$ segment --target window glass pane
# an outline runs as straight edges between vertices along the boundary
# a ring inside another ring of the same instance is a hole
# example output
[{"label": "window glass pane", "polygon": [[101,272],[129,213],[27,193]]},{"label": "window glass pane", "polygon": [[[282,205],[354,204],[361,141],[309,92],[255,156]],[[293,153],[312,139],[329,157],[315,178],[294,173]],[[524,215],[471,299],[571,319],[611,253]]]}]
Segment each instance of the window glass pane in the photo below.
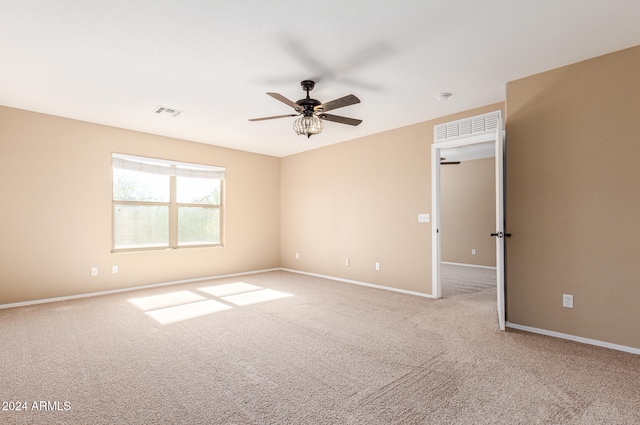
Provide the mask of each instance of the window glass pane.
[{"label": "window glass pane", "polygon": [[182,246],[186,245],[205,244],[220,244],[220,212],[219,208],[194,207],[178,207],[178,245]]},{"label": "window glass pane", "polygon": [[163,202],[168,203],[170,198],[170,191],[169,176],[114,168],[113,171],[113,200],[128,201]]},{"label": "window glass pane", "polygon": [[220,205],[220,180],[214,179],[185,177],[177,176],[177,203],[197,204]]},{"label": "window glass pane", "polygon": [[169,210],[168,206],[131,205],[127,204],[114,204],[114,233],[115,237],[114,246],[117,249],[122,249],[142,247],[159,247],[168,246],[169,242],[169,220],[168,216]]}]

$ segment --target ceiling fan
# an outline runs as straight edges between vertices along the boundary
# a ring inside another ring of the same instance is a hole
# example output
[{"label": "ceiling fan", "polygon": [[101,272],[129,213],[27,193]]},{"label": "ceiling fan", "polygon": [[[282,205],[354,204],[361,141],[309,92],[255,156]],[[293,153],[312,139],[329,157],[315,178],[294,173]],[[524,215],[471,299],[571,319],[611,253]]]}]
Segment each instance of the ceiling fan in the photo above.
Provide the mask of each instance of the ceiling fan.
[{"label": "ceiling fan", "polygon": [[360,103],[360,101],[355,95],[351,94],[326,103],[322,103],[315,99],[310,98],[309,93],[315,87],[315,82],[311,80],[305,80],[301,82],[302,89],[306,92],[306,98],[294,102],[277,93],[269,92],[266,94],[293,108],[297,112],[294,114],[290,114],[250,119],[248,121],[259,121],[303,115],[293,123],[294,131],[299,135],[305,134],[308,138],[312,135],[321,133],[324,127],[323,120],[330,121],[355,126],[360,124],[362,120],[325,113],[328,111]]},{"label": "ceiling fan", "polygon": [[440,164],[443,165],[458,165],[462,162],[460,161],[446,161],[446,158],[442,157],[440,159]]}]

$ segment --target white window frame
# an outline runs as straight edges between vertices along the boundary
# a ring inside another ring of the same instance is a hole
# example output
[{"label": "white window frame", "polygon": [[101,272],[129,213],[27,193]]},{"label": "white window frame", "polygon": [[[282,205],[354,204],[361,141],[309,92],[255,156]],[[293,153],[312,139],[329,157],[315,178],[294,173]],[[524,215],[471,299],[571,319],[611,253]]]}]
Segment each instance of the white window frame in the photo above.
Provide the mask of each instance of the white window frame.
[{"label": "white window frame", "polygon": [[[112,252],[147,251],[155,250],[178,249],[204,247],[219,247],[223,246],[225,175],[227,170],[223,167],[175,161],[116,153],[112,153]],[[168,245],[159,246],[152,244],[122,248],[117,248],[115,244],[116,240],[116,230],[115,225],[116,205],[128,205],[161,206],[168,207],[169,222],[168,237]],[[169,182],[170,202],[115,200],[113,194],[114,175],[113,177],[113,169],[122,169],[169,176]],[[219,210],[219,243],[187,243],[179,244],[178,235],[178,212],[180,207],[193,207]],[[220,181],[220,197],[219,204],[203,204],[181,203],[177,202],[177,177],[191,177],[212,179]]]}]

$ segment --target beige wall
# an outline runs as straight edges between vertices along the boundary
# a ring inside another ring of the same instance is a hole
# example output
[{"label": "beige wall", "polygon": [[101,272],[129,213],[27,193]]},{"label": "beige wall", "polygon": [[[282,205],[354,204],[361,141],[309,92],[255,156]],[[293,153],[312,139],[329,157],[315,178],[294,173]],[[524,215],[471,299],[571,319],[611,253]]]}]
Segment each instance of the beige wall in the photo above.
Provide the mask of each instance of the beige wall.
[{"label": "beige wall", "polygon": [[[496,263],[496,250],[495,239],[489,235],[495,231],[496,224],[495,213],[495,157],[475,160],[463,161],[458,165],[447,165],[441,167],[441,217],[440,221],[441,239],[441,261],[495,267]],[[476,249],[476,254],[472,255],[472,249]]]},{"label": "beige wall", "polygon": [[[507,228],[514,236],[507,241],[507,318],[510,322],[633,347],[640,348],[640,171],[640,47],[625,50],[509,83],[507,93],[508,172],[507,179]],[[574,309],[562,308],[562,293],[574,294]]]},{"label": "beige wall", "polygon": [[[280,159],[276,158],[98,125],[4,107],[0,107],[0,221],[2,225],[2,243],[0,247],[0,304],[4,304],[194,278],[280,267]],[[225,219],[225,246],[221,248],[203,248],[148,252],[111,253],[111,152],[117,152],[223,166],[227,167]],[[99,267],[98,277],[90,277],[90,267]],[[111,274],[111,265],[119,265],[119,274]]]},{"label": "beige wall", "polygon": [[[433,125],[500,109],[504,106],[500,103],[425,122],[282,158],[281,263],[286,268],[375,284],[427,294],[431,294],[431,223],[417,223],[418,213],[430,213],[431,207],[430,164],[433,139]],[[375,262],[381,262],[381,271],[375,271]],[[344,266],[348,257],[351,266]],[[301,256],[295,260],[296,251]]]}]

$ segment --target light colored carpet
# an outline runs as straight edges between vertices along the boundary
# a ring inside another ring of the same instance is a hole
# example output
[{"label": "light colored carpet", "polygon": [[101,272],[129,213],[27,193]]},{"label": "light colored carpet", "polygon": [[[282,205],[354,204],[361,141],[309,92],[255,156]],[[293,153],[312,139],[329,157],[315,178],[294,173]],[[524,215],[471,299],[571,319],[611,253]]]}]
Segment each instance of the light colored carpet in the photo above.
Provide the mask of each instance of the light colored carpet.
[{"label": "light colored carpet", "polygon": [[441,266],[441,274],[442,296],[445,297],[467,294],[493,288],[495,291],[497,283],[496,270],[477,267],[471,267],[452,264],[447,264],[443,263]]},{"label": "light colored carpet", "polygon": [[[167,423],[202,424],[640,424],[640,356],[522,332],[497,330],[494,288],[438,301],[285,272],[271,272],[240,277],[19,308],[0,310],[0,402],[27,402],[27,411],[0,411],[0,424],[154,424]],[[156,309],[150,303],[205,303],[184,308],[188,312],[224,304],[227,309],[163,325],[141,309]],[[209,287],[243,281],[238,290],[272,289],[264,293],[273,300],[240,306],[225,297],[229,289]],[[58,402],[60,410],[33,410],[33,401]],[[168,299],[140,298],[171,293]]]}]

